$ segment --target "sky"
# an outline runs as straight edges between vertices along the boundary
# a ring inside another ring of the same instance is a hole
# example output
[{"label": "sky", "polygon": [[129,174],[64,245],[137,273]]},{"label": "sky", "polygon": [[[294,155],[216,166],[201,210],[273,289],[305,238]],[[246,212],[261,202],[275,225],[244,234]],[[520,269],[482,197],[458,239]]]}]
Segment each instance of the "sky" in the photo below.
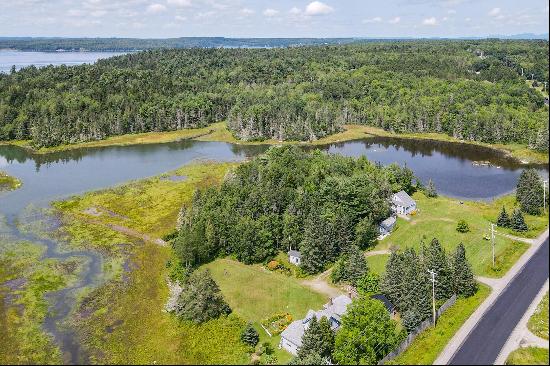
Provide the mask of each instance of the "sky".
[{"label": "sky", "polygon": [[158,38],[197,36],[254,37],[453,37],[503,35],[526,33],[548,33],[549,13],[548,0],[387,0],[380,1],[366,0],[325,0],[321,1],[265,0],[0,0],[0,36],[116,37]]}]

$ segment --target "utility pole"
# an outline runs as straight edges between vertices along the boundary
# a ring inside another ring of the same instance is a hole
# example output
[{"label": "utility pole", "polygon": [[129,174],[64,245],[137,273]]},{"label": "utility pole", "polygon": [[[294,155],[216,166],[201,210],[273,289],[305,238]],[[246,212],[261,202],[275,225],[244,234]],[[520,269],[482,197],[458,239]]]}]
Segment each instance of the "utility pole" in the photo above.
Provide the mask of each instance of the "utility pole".
[{"label": "utility pole", "polygon": [[436,282],[435,278],[436,274],[435,271],[432,270],[428,270],[431,276],[432,286],[432,297],[433,317],[433,323],[435,327],[436,321],[436,317],[435,298],[435,282]]},{"label": "utility pole", "polygon": [[492,261],[493,269],[495,266],[495,233],[494,226],[496,225],[491,223],[491,232],[492,250]]},{"label": "utility pole", "polygon": [[543,203],[544,213],[546,213],[546,185],[548,184],[548,180],[544,180],[543,183]]}]

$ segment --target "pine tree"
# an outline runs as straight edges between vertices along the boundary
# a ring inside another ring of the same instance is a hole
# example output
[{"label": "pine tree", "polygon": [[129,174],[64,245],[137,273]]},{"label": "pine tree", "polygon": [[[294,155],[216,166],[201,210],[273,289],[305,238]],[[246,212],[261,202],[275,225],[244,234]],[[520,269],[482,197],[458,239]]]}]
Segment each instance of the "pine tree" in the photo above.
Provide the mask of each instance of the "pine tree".
[{"label": "pine tree", "polygon": [[511,228],[515,231],[520,232],[524,232],[528,230],[528,227],[520,210],[516,209],[513,213],[511,220]]},{"label": "pine tree", "polygon": [[509,216],[504,206],[503,206],[501,211],[497,220],[497,226],[506,228],[509,227],[510,227],[511,221]]},{"label": "pine tree", "polygon": [[259,340],[259,335],[258,333],[253,326],[249,321],[241,334],[241,340],[243,343],[248,345],[254,347],[258,344]]},{"label": "pine tree", "polygon": [[354,286],[356,286],[358,280],[362,278],[367,273],[368,269],[367,262],[363,253],[356,245],[352,245],[341,257],[337,262],[331,275],[333,281],[337,283],[340,282],[346,282]]},{"label": "pine tree", "polygon": [[216,283],[212,278],[209,271],[195,271],[188,279],[180,296],[176,305],[175,312],[180,318],[193,321],[197,323],[201,323],[231,313],[231,309],[224,299],[219,288]]},{"label": "pine tree", "polygon": [[523,171],[520,176],[517,186],[516,195],[517,200],[523,212],[533,215],[539,215],[543,206],[543,184],[541,178],[535,169],[531,168]]},{"label": "pine tree", "polygon": [[425,195],[430,198],[434,198],[438,197],[437,189],[436,189],[435,185],[432,180],[433,179],[430,179],[426,188],[425,189]]},{"label": "pine tree", "polygon": [[451,297],[453,293],[452,276],[451,269],[445,252],[438,240],[435,237],[428,246],[423,249],[423,261],[426,268],[430,270],[435,271],[437,280],[435,288],[435,295],[437,300],[445,300]]},{"label": "pine tree", "polygon": [[402,279],[403,271],[403,255],[393,250],[386,264],[386,269],[385,274],[380,285],[380,289],[393,304],[399,308],[399,310],[404,310],[399,307],[403,289],[403,283]]},{"label": "pine tree", "polygon": [[455,294],[466,297],[474,295],[477,290],[477,285],[470,264],[466,258],[466,254],[464,245],[461,242],[457,247],[453,256],[452,273],[453,283],[453,287]]},{"label": "pine tree", "polygon": [[334,334],[330,327],[328,320],[324,316],[319,322],[315,316],[308,322],[307,328],[304,333],[302,339],[302,345],[298,351],[298,358],[303,359],[312,354],[316,354],[322,357],[330,357],[334,348]]}]

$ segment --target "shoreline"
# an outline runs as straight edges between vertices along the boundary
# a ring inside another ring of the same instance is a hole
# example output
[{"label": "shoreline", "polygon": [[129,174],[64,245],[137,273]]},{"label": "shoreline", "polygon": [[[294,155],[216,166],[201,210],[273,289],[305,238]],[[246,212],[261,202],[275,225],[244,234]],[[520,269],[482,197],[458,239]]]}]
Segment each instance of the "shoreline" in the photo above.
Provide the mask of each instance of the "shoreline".
[{"label": "shoreline", "polygon": [[388,137],[401,139],[422,140],[472,145],[492,149],[516,160],[522,164],[539,164],[548,165],[549,157],[547,153],[539,152],[529,149],[526,145],[516,144],[492,144],[476,141],[462,140],[440,133],[409,133],[397,134],[372,126],[354,124],[344,125],[344,131],[312,141],[279,141],[271,139],[259,141],[245,141],[236,139],[227,128],[225,122],[217,122],[204,127],[178,130],[174,131],[152,132],[111,136],[106,139],[72,144],[61,145],[53,147],[36,149],[31,146],[29,140],[0,141],[0,145],[16,146],[24,149],[33,154],[41,155],[72,150],[103,147],[157,144],[187,140],[217,142],[224,142],[239,145],[270,145],[293,144],[304,146],[313,146],[326,145],[351,141],[374,137]]}]

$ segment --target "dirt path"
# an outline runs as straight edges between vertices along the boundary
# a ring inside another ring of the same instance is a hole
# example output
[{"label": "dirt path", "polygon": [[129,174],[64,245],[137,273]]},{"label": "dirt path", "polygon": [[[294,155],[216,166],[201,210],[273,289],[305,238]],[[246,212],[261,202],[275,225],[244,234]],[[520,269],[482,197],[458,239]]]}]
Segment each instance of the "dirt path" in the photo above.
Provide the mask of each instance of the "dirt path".
[{"label": "dirt path", "polygon": [[[147,234],[142,233],[136,230],[121,225],[115,224],[105,223],[99,220],[91,218],[84,218],[81,216],[72,216],[76,219],[82,219],[87,222],[109,228],[120,233],[136,238],[162,246],[167,246],[167,243],[163,240],[159,238],[154,238]],[[95,216],[94,214],[90,216]]]},{"label": "dirt path", "polygon": [[365,253],[365,257],[369,257],[379,255],[387,255],[391,254],[391,251],[389,250],[380,250],[376,251],[369,251]]},{"label": "dirt path", "polygon": [[522,242],[530,244],[533,244],[534,240],[535,239],[531,239],[519,237],[513,235],[501,233],[497,231],[495,231],[496,235],[497,235],[508,238],[513,240]]}]

